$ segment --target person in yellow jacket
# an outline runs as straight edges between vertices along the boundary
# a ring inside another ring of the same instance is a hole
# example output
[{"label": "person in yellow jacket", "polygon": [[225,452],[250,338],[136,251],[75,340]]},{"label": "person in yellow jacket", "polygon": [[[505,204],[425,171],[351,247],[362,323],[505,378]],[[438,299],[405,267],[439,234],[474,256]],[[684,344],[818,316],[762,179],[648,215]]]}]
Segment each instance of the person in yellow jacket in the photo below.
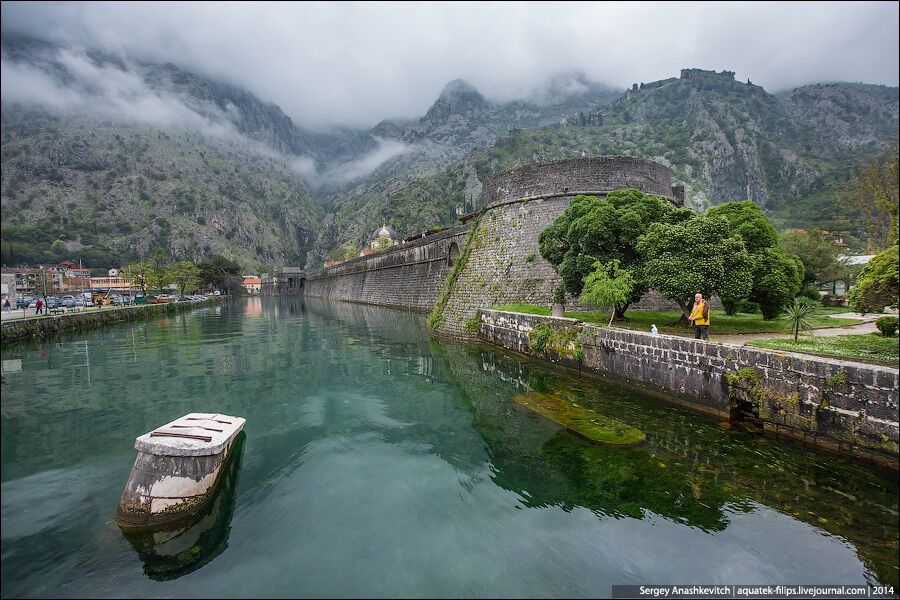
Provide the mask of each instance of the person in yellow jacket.
[{"label": "person in yellow jacket", "polygon": [[710,324],[709,305],[700,292],[695,294],[693,308],[691,314],[688,319],[692,323],[696,339],[708,340],[708,329]]}]

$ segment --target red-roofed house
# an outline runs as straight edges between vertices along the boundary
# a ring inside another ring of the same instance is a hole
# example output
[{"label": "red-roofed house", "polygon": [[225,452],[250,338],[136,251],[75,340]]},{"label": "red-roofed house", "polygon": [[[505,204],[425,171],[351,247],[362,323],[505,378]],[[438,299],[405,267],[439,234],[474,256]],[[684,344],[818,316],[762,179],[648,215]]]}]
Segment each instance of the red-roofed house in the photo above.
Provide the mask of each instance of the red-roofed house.
[{"label": "red-roofed house", "polygon": [[260,295],[261,285],[262,282],[260,277],[253,275],[243,275],[242,287],[246,290],[248,294],[255,295]]}]

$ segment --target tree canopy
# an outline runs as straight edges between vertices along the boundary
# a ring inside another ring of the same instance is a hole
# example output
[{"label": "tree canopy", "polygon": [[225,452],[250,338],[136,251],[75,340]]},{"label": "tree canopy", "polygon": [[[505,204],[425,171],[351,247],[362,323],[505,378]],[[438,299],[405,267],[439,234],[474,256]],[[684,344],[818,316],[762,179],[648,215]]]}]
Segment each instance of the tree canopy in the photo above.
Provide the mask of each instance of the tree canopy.
[{"label": "tree canopy", "polygon": [[778,247],[769,247],[751,255],[754,263],[752,288],[749,296],[751,300],[757,302],[765,320],[775,319],[780,313],[782,309],[790,305],[801,291],[804,271],[803,265],[799,258],[790,255]]},{"label": "tree canopy", "polygon": [[896,139],[879,157],[858,169],[854,177],[849,180],[839,200],[842,206],[857,215],[865,231],[868,251],[873,253],[898,242],[898,211],[900,211],[900,150]]},{"label": "tree canopy", "polygon": [[702,215],[696,215],[689,220],[678,223],[655,223],[638,240],[637,249],[643,258],[641,279],[665,297],[678,303],[686,317],[689,313],[689,303],[694,293],[700,291],[707,297],[716,294],[724,300],[739,300],[747,297],[751,291],[754,262],[751,258],[742,239],[734,234],[727,218]]},{"label": "tree canopy", "polygon": [[778,245],[778,235],[772,223],[756,203],[750,200],[727,202],[711,208],[706,212],[707,216],[714,217],[725,217],[732,226],[732,232],[737,235],[743,240],[748,253],[753,254]]},{"label": "tree canopy", "polygon": [[216,255],[203,262],[198,264],[200,281],[201,284],[211,284],[217,289],[240,289],[240,265],[234,261],[220,255]]},{"label": "tree canopy", "polygon": [[898,291],[900,287],[898,281],[898,245],[893,245],[872,258],[859,275],[856,285],[850,290],[848,301],[851,307],[855,310],[863,313],[877,311],[887,306],[898,304]]},{"label": "tree canopy", "polygon": [[844,278],[848,275],[846,266],[839,259],[839,249],[833,242],[830,235],[822,230],[814,229],[791,229],[781,234],[779,244],[788,253],[796,256],[802,261],[804,268],[804,283],[811,284],[833,281]]},{"label": "tree canopy", "polygon": [[183,295],[197,291],[200,281],[200,276],[201,272],[198,266],[192,262],[188,261],[184,261],[173,264],[169,269],[171,280],[179,289],[179,295]]},{"label": "tree canopy", "polygon": [[[615,259],[605,264],[597,261],[594,270],[585,279],[581,301],[586,304],[598,307],[613,307],[627,303],[632,293],[635,281],[629,271],[620,268],[619,261]],[[610,325],[615,317],[615,311],[613,311],[610,318]]]},{"label": "tree canopy", "polygon": [[[791,256],[778,246],[778,235],[773,225],[758,205],[752,201],[727,202],[709,209],[705,215],[713,218],[720,217],[728,220],[732,233],[741,239],[753,263],[752,284],[748,300],[758,303],[764,319],[775,319],[782,309],[790,304],[802,289],[804,270],[802,263],[795,257]],[[728,314],[735,314],[738,305],[735,299],[721,298]]]},{"label": "tree canopy", "polygon": [[648,289],[648,283],[641,279],[641,256],[637,250],[637,240],[653,223],[676,223],[686,220],[692,214],[689,209],[677,208],[663,198],[648,195],[636,189],[622,189],[611,192],[604,198],[580,195],[575,197],[563,213],[540,234],[539,243],[540,254],[556,268],[568,293],[572,296],[580,296],[584,288],[585,278],[595,271],[597,262],[606,265],[617,259],[619,268],[628,272],[633,283],[631,291],[623,303],[617,303],[616,310],[619,317],[631,302],[637,301]]}]

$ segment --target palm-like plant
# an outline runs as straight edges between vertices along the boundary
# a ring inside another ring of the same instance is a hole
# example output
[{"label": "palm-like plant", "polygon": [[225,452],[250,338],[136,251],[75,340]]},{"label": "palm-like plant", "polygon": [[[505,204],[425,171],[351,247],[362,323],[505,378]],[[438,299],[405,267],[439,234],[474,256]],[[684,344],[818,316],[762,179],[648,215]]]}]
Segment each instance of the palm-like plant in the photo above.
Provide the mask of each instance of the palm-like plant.
[{"label": "palm-like plant", "polygon": [[812,331],[812,319],[815,309],[814,305],[800,298],[796,298],[793,304],[788,306],[785,311],[786,317],[791,324],[794,332],[794,342],[798,341],[799,331]]}]

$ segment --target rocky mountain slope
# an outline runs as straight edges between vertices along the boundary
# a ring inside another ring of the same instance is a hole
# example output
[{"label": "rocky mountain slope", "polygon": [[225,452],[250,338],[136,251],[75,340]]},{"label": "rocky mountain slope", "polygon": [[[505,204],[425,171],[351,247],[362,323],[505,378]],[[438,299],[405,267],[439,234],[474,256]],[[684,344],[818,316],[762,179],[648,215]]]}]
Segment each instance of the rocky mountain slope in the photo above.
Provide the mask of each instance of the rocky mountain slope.
[{"label": "rocky mountain slope", "polygon": [[51,260],[76,254],[97,267],[163,250],[176,258],[201,258],[218,253],[240,261],[249,270],[273,264],[317,264],[330,249],[347,242],[362,245],[373,228],[387,221],[404,236],[452,223],[478,206],[482,181],[493,173],[528,162],[589,155],[623,154],[650,158],[669,165],[695,207],[750,197],[785,226],[818,225],[853,233],[854,223],[834,208],[833,196],[855,167],[879,152],[898,132],[898,89],[860,84],[818,84],[774,95],[753,84],[735,81],[732,74],[687,69],[677,78],[637,85],[625,92],[594,83],[576,74],[559,75],[523,101],[493,103],[464,81],[450,82],[427,112],[419,119],[382,121],[370,130],[309,131],[297,126],[280,108],[242,89],[179,68],[56,47],[32,40],[3,40],[4,77],[18,76],[16,90],[34,81],[54,93],[23,99],[5,92],[2,107],[2,233],[4,262]]},{"label": "rocky mountain slope", "polygon": [[[337,227],[350,240],[373,222],[390,221],[402,231],[452,223],[457,213],[471,211],[479,196],[481,183],[490,174],[528,162],[613,153],[654,159],[671,167],[675,181],[685,184],[689,203],[698,208],[731,200],[752,199],[764,207],[782,226],[821,226],[852,233],[853,226],[833,200],[855,167],[879,153],[898,132],[898,89],[871,85],[837,83],[806,86],[776,97],[755,84],[735,81],[732,73],[684,69],[680,77],[637,85],[608,103],[599,102],[570,106],[571,112],[549,126],[516,129],[496,138],[490,146],[474,148],[443,170],[427,177],[399,177],[386,165],[369,176],[368,180],[335,202]],[[472,117],[451,111],[444,121],[471,122]]]}]

